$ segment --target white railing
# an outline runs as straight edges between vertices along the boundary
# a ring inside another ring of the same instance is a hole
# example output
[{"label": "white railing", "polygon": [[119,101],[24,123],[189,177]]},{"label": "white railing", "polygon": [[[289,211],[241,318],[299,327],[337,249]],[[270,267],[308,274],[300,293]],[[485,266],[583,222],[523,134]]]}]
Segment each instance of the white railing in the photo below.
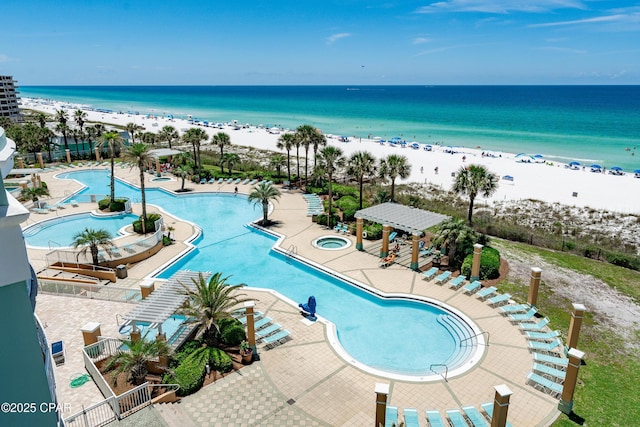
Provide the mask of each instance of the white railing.
[{"label": "white railing", "polygon": [[123,418],[151,404],[151,389],[148,382],[145,383],[116,397],[116,400],[118,404],[118,409],[120,418]]},{"label": "white railing", "polygon": [[55,281],[55,279],[38,279],[38,293],[69,296],[82,298],[95,299],[110,301],[136,303],[142,299],[141,293],[140,289],[135,289],[110,285],[108,286],[89,284],[71,283],[62,281]]},{"label": "white railing", "polygon": [[64,419],[64,423],[65,427],[91,427],[102,426],[119,419],[114,411],[110,402],[114,398],[109,398],[93,405],[87,408],[83,408],[83,410]]}]

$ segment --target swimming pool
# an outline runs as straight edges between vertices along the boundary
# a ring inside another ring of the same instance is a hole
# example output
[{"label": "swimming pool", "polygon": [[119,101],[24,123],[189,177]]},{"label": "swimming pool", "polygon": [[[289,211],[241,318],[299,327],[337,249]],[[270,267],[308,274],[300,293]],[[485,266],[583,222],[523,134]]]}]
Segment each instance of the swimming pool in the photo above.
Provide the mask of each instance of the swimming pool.
[{"label": "swimming pool", "polygon": [[72,246],[74,235],[86,227],[94,229],[103,229],[109,231],[112,236],[116,237],[123,234],[122,229],[138,219],[138,215],[122,213],[107,215],[98,215],[87,212],[62,216],[42,221],[27,227],[22,231],[27,245],[35,247],[68,247]]},{"label": "swimming pool", "polygon": [[[177,339],[185,328],[187,317],[183,315],[175,314],[162,323],[161,328],[162,331],[165,335],[168,343],[171,344]],[[158,328],[151,328],[149,322],[136,322],[136,326],[140,331],[143,338],[148,341],[155,341],[157,335],[159,330]],[[133,328],[132,323],[120,325],[119,332],[122,335],[129,335]]]},{"label": "swimming pool", "polygon": [[346,248],[351,245],[351,241],[345,237],[333,236],[322,236],[322,237],[315,239],[312,243],[313,246],[324,250],[338,250]]},{"label": "swimming pool", "polygon": [[[350,285],[335,275],[327,275],[311,265],[296,261],[272,249],[276,237],[246,225],[261,216],[261,208],[248,203],[245,196],[221,193],[211,194],[202,193],[175,195],[161,189],[146,189],[147,203],[158,205],[171,214],[199,225],[203,234],[193,243],[196,249],[156,275],[160,278],[169,278],[178,270],[187,269],[195,271],[222,271],[224,275],[231,275],[230,283],[245,283],[253,288],[273,289],[293,301],[306,301],[311,294],[318,300],[318,314],[335,325],[335,335],[345,359],[357,361],[363,369],[369,367],[388,377],[419,381],[433,379],[432,365],[455,363],[448,371],[464,366],[468,370],[479,358],[479,352],[469,354],[467,348],[462,349],[460,335],[472,335],[480,332],[466,316],[440,303],[431,304],[417,299],[383,298],[361,287]],[[96,192],[107,183],[107,173],[103,171],[78,171],[65,173],[65,177],[76,179],[89,187],[80,193]],[[125,196],[134,201],[141,199],[139,190],[116,179],[116,196]],[[449,315],[462,330],[445,326],[438,320]]]}]

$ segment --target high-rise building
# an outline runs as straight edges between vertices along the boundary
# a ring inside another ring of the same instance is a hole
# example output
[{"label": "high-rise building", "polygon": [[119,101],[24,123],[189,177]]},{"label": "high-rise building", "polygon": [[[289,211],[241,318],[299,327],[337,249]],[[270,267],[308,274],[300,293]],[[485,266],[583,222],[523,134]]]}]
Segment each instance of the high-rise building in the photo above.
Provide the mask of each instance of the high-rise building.
[{"label": "high-rise building", "polygon": [[13,167],[13,158],[16,148],[15,143],[6,137],[4,129],[0,127],[0,243],[0,335],[2,342],[0,346],[0,376],[3,385],[0,389],[0,401],[2,408],[0,415],[0,426],[55,426],[60,422],[56,406],[55,382],[52,355],[40,321],[35,314],[35,302],[37,291],[37,279],[28,259],[20,224],[28,219],[29,211],[4,188],[3,180]]},{"label": "high-rise building", "polygon": [[0,75],[0,117],[7,117],[14,122],[22,122],[23,119],[18,104],[18,93],[16,85],[16,81],[14,81],[12,76],[4,76]]}]

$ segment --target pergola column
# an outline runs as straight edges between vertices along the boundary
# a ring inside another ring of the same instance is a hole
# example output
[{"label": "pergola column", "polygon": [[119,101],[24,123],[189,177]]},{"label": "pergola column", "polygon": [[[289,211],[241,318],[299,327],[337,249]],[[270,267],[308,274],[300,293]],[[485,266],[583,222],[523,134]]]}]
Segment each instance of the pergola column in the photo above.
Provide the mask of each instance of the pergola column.
[{"label": "pergola column", "polygon": [[155,285],[152,281],[151,283],[144,283],[140,284],[141,295],[142,299],[146,299],[155,289]]},{"label": "pergola column", "polygon": [[491,422],[491,427],[505,427],[507,422],[508,410],[510,399],[510,397],[513,393],[506,384],[494,386],[495,390],[493,412]]},{"label": "pergola column", "polygon": [[161,166],[159,158],[155,160],[156,167],[156,171],[159,175],[161,172]]},{"label": "pergola column", "polygon": [[419,241],[420,235],[417,233],[413,233],[412,236],[412,251],[410,268],[415,271],[419,271],[418,259],[419,251]]},{"label": "pergola column", "polygon": [[566,346],[566,350],[573,349],[577,348],[578,340],[582,322],[586,308],[583,304],[573,303],[573,310],[569,328],[568,337]]},{"label": "pergola column", "polygon": [[565,414],[569,414],[572,412],[573,402],[573,398],[577,381],[577,378],[582,359],[583,359],[585,354],[581,351],[574,348],[571,348],[568,353],[569,360],[565,377],[562,394],[558,405],[558,409]]},{"label": "pergola column", "polygon": [[71,158],[70,151],[69,149],[65,149],[67,163],[71,163]]},{"label": "pergola column", "polygon": [[248,301],[244,303],[245,311],[247,322],[247,340],[250,346],[253,350],[254,358],[255,358],[257,354],[256,338],[255,336],[254,313],[255,301]]},{"label": "pergola column", "polygon": [[101,149],[97,146],[94,147],[95,153],[96,161],[101,161],[100,150]]},{"label": "pergola column", "polygon": [[86,346],[98,342],[98,337],[101,336],[101,324],[97,322],[89,322],[82,327],[81,330],[82,333],[84,346]]},{"label": "pergola column", "polygon": [[541,282],[541,274],[542,270],[536,266],[531,269],[530,287],[529,289],[528,302],[531,306],[535,306],[537,302],[540,280]]},{"label": "pergola column", "polygon": [[17,157],[16,159],[18,166],[18,168],[23,169],[24,167],[24,161],[22,157]]},{"label": "pergola column", "polygon": [[478,243],[474,244],[474,248],[470,280],[472,282],[480,279],[479,278],[482,252],[483,245]]},{"label": "pergola column", "polygon": [[39,153],[36,153],[37,157],[37,160],[39,164],[41,169],[45,168],[44,167],[44,165],[43,156],[41,152],[37,152]]},{"label": "pergola column", "polygon": [[386,425],[386,412],[387,400],[389,392],[390,385],[387,383],[375,383],[376,403],[376,410],[375,423],[374,427],[377,427]]},{"label": "pergola column", "polygon": [[380,257],[382,258],[388,256],[389,252],[389,237],[391,229],[391,226],[387,225],[383,225],[382,234],[382,245],[380,253]]},{"label": "pergola column", "polygon": [[363,229],[363,218],[357,218],[356,221],[356,249],[360,251],[364,250],[363,249],[363,235],[362,237]]}]

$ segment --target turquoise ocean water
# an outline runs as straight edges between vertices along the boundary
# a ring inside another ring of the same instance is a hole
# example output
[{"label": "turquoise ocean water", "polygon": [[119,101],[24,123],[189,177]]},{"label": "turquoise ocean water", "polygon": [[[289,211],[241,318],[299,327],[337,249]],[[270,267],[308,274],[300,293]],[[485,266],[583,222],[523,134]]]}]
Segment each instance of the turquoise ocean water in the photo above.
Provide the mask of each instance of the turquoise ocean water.
[{"label": "turquoise ocean water", "polygon": [[46,87],[22,86],[20,96],[44,98],[125,112],[136,111],[141,114],[172,115],[185,119],[187,115],[212,122],[225,122],[236,120],[242,123],[273,125],[294,128],[301,124],[312,124],[327,133],[360,137],[379,136],[385,139],[399,136],[407,140],[515,153],[543,154],[548,159],[566,162],[576,160],[585,163],[600,163],[607,167],[619,166],[628,171],[640,168],[640,86],[337,86],[156,86]]}]

